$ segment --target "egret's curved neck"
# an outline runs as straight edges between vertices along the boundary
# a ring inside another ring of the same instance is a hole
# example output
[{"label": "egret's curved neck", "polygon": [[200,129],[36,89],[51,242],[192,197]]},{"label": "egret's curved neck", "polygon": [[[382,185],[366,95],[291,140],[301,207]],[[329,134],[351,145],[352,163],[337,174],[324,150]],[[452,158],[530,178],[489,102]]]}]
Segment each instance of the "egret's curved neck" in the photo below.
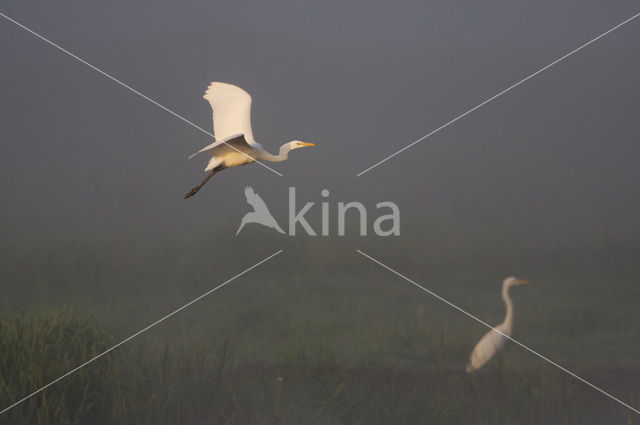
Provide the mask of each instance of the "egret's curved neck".
[{"label": "egret's curved neck", "polygon": [[504,326],[508,332],[511,332],[513,323],[513,306],[512,301],[509,295],[509,291],[510,285],[503,284],[502,293],[502,297],[505,303],[506,308],[506,312],[505,319],[503,323]]},{"label": "egret's curved neck", "polygon": [[280,162],[284,161],[288,159],[288,154],[291,149],[289,143],[285,143],[285,144],[281,146],[278,155],[273,155],[266,151],[262,151],[258,157],[259,160],[263,160],[273,162]]}]

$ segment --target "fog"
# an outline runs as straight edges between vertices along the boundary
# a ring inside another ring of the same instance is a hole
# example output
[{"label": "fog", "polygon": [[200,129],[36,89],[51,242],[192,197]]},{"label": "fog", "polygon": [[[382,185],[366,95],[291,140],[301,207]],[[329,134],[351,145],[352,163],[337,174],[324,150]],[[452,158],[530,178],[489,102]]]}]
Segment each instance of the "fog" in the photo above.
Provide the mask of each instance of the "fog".
[{"label": "fog", "polygon": [[180,196],[203,177],[204,157],[185,158],[210,141],[208,136],[60,52],[6,20],[0,27],[3,53],[2,90],[2,226],[47,228],[61,225],[136,228],[156,224],[197,226],[221,216],[239,216],[245,209],[241,188],[250,184],[278,210],[286,211],[287,186],[297,186],[300,194],[319,201],[321,188],[330,189],[334,200],[394,200],[402,207],[403,218],[417,220],[426,215],[454,216],[471,226],[508,220],[543,229],[561,229],[568,225],[619,227],[635,226],[639,208],[637,155],[640,59],[637,52],[640,30],[635,22],[627,25],[362,176],[356,174],[627,18],[634,2],[620,2],[603,9],[597,2],[560,5],[550,2],[535,5],[494,3],[453,5],[409,3],[404,5],[327,3],[306,7],[291,4],[233,3],[146,4],[69,2],[63,6],[7,3],[4,12],[210,132],[212,112],[201,96],[210,80],[237,83],[253,95],[253,123],[256,139],[273,152],[285,141],[299,139],[317,142],[317,149],[294,152],[288,162],[272,165],[284,178],[257,165],[223,172],[205,187],[198,197],[184,202]]},{"label": "fog", "polygon": [[[64,402],[64,395],[89,381],[79,375],[57,391],[46,391],[74,412],[86,403],[90,415],[71,423],[121,423],[143,417],[151,423],[185,423],[174,404],[209,394],[209,387],[188,375],[209,376],[198,347],[224,353],[233,346],[233,386],[194,407],[192,424],[224,412],[240,423],[305,423],[298,418],[320,418],[313,423],[514,423],[579,423],[626,422],[630,411],[512,345],[478,378],[465,376],[464,363],[472,347],[486,329],[355,252],[359,248],[493,324],[501,320],[500,282],[509,274],[531,279],[535,284],[513,292],[517,308],[516,337],[638,407],[638,365],[640,250],[640,119],[640,20],[634,20],[364,174],[359,173],[637,13],[637,2],[384,2],[135,2],[81,2],[47,3],[4,0],[0,11],[209,132],[213,131],[210,106],[201,96],[211,80],[234,83],[253,96],[252,120],[254,137],[271,153],[293,138],[318,145],[292,152],[287,162],[270,164],[282,177],[256,164],[226,170],[212,178],[194,198],[181,197],[205,177],[206,156],[186,157],[211,142],[210,136],[0,17],[0,196],[0,299],[0,337],[11,340],[11,321],[1,321],[24,310],[24,329],[16,325],[16,340],[25,340],[30,318],[42,313],[52,328],[33,326],[44,340],[84,320],[56,309],[71,306],[96,317],[106,344],[124,338],[278,250],[285,252],[108,357],[105,377],[118,368],[131,384],[152,382],[125,395],[98,386],[92,393],[114,395],[115,410],[105,401]],[[242,216],[250,210],[242,190],[251,185],[286,231],[289,187],[296,187],[297,206],[316,202],[307,218],[319,234],[322,201],[330,204],[330,236],[283,235],[250,223],[235,237]],[[41,367],[25,364],[37,377],[58,376],[84,361],[85,346],[81,338],[52,345],[77,349],[78,359],[60,351],[60,363],[45,356]],[[337,236],[337,204],[360,200],[369,210],[369,236],[361,237],[352,215],[345,236]],[[370,230],[381,201],[394,201],[400,209],[400,236],[378,237]],[[11,367],[1,371],[4,405],[23,396],[39,382]],[[255,398],[257,370],[270,379],[284,376],[283,387],[265,387],[265,399],[276,400],[270,411]],[[154,370],[170,363],[180,391],[156,398],[169,384]],[[0,365],[40,356],[12,348],[0,351]],[[330,358],[328,369],[315,369],[309,357]],[[31,418],[33,403],[15,418]],[[179,416],[153,417],[164,409]],[[428,416],[450,408],[451,416]],[[162,349],[161,338],[176,346]],[[212,373],[211,383],[225,373]]]}]

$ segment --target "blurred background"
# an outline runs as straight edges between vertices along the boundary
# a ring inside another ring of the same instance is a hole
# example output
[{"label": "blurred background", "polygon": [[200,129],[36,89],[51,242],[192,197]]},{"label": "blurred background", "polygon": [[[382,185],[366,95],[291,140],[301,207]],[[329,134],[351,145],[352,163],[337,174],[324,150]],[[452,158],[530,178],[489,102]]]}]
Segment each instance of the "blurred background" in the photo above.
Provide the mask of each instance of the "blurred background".
[{"label": "blurred background", "polygon": [[[533,285],[512,290],[516,311],[514,337],[635,407],[640,407],[640,257],[639,125],[640,21],[633,21],[359,178],[356,174],[638,12],[636,2],[455,2],[319,2],[103,2],[27,3],[8,0],[0,11],[211,132],[211,109],[201,95],[211,80],[237,84],[253,96],[252,123],[256,139],[272,152],[292,138],[315,142],[318,147],[293,152],[288,162],[272,164],[282,178],[257,165],[228,170],[212,179],[194,199],[181,197],[204,177],[205,157],[185,158],[211,141],[209,137],[1,17],[0,130],[0,238],[0,359],[2,408],[278,250],[284,253],[6,414],[12,423],[568,423],[639,423],[640,416],[512,344],[476,375],[463,372],[470,351],[487,329],[356,253],[360,249],[493,325],[505,315],[499,287],[507,275],[533,280]],[[298,203],[315,202],[308,220],[319,231],[321,190],[330,190],[331,237],[285,236],[253,224],[234,236],[241,218],[249,209],[242,190],[253,185],[282,226],[287,226],[288,186],[296,186]],[[357,200],[368,206],[370,236],[360,237],[353,222],[344,237],[337,236],[336,203]],[[401,209],[401,236],[381,238],[371,232],[377,201],[395,201]]]}]

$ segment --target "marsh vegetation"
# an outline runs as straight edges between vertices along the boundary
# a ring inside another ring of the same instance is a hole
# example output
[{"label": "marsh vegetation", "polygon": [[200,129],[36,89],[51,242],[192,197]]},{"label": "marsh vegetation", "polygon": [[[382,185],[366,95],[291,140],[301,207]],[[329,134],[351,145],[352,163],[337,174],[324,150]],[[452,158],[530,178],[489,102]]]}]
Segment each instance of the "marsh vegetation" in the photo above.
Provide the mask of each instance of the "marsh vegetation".
[{"label": "marsh vegetation", "polygon": [[[451,424],[636,423],[632,412],[512,344],[476,374],[466,374],[465,365],[471,349],[486,329],[391,274],[357,257],[352,248],[357,246],[397,267],[417,281],[490,323],[500,323],[505,310],[498,291],[506,270],[517,270],[535,283],[512,292],[517,308],[514,337],[632,405],[640,406],[640,323],[637,306],[640,290],[636,282],[639,249],[632,238],[604,236],[588,244],[572,238],[525,245],[489,233],[461,234],[452,229],[425,229],[430,249],[417,237],[406,236],[396,250],[376,241],[348,240],[339,248],[327,241],[265,238],[257,229],[242,258],[220,249],[212,262],[208,238],[188,235],[141,238],[128,235],[20,237],[5,246],[1,262],[5,296],[0,324],[0,404],[7,406],[282,247],[286,249],[282,255],[68,377],[6,413],[4,424],[365,424],[416,423]],[[422,252],[422,260],[403,251]],[[218,236],[219,243],[235,243]]]}]

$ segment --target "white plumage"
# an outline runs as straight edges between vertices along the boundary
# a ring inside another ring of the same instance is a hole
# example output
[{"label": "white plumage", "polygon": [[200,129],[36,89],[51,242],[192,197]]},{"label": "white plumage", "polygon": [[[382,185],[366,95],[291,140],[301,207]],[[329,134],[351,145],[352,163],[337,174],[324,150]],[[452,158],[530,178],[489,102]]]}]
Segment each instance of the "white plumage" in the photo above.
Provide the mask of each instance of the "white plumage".
[{"label": "white plumage", "polygon": [[510,286],[525,284],[530,282],[524,280],[520,280],[513,277],[509,277],[503,281],[502,292],[502,297],[505,303],[506,309],[505,321],[492,329],[483,336],[472,351],[467,368],[467,372],[473,372],[481,367],[485,364],[498,352],[504,347],[507,339],[505,335],[510,337],[512,332],[514,308],[509,293]]},{"label": "white plumage", "polygon": [[308,143],[295,140],[282,145],[278,155],[273,155],[265,151],[263,147],[255,141],[251,126],[251,96],[244,90],[234,85],[218,82],[212,82],[208,87],[203,97],[210,103],[213,113],[213,124],[216,141],[206,146],[190,156],[191,158],[202,152],[208,152],[211,157],[205,169],[209,174],[202,182],[185,195],[185,199],[192,196],[216,173],[226,168],[249,164],[258,160],[277,162],[288,160],[288,154],[290,150],[308,146],[316,146],[312,143]]},{"label": "white plumage", "polygon": [[217,82],[212,82],[208,87],[203,97],[210,103],[213,112],[214,134],[218,140],[225,139],[238,134],[243,134],[248,143],[255,143],[252,131],[251,124],[251,110],[252,98],[246,91],[239,87],[229,84]]}]

